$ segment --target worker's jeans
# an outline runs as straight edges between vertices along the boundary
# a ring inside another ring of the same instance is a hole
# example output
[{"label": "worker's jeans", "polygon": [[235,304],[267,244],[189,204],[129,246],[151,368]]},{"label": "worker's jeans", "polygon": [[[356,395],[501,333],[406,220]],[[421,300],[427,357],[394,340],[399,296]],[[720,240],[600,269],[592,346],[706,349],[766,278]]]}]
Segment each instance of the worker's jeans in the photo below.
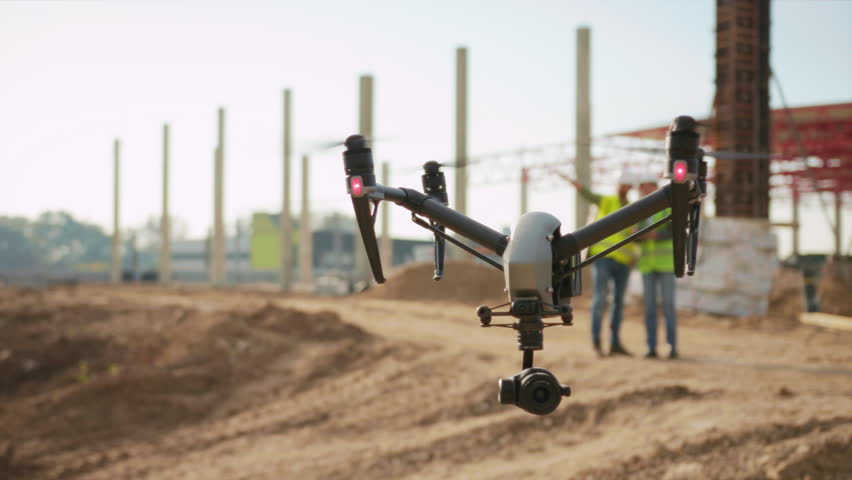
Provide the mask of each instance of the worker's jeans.
[{"label": "worker's jeans", "polygon": [[644,292],[644,305],[648,351],[656,351],[657,339],[657,298],[658,286],[662,297],[662,304],[665,321],[667,343],[676,351],[676,323],[675,300],[675,273],[658,272],[642,273]]},{"label": "worker's jeans", "polygon": [[594,262],[593,278],[594,286],[592,310],[592,337],[596,345],[600,343],[601,322],[606,308],[610,282],[614,283],[613,307],[611,313],[611,344],[620,343],[619,336],[620,325],[622,320],[624,297],[631,267],[606,257]]}]

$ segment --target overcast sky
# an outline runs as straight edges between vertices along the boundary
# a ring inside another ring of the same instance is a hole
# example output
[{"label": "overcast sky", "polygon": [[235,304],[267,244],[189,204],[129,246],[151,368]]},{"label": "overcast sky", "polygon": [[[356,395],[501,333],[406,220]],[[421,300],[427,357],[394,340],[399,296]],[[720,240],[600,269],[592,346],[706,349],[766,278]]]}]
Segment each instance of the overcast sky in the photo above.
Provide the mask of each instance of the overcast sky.
[{"label": "overcast sky", "polygon": [[[161,124],[169,122],[172,129],[172,210],[197,236],[207,231],[212,219],[212,162],[218,106],[227,108],[226,215],[230,220],[280,208],[282,88],[294,91],[294,161],[320,141],[343,138],[357,130],[357,83],[359,74],[375,75],[377,158],[391,162],[395,185],[419,186],[418,173],[410,168],[430,159],[449,160],[453,155],[454,53],[457,46],[469,47],[469,150],[473,154],[574,139],[575,29],[583,24],[592,28],[593,135],[664,124],[677,114],[708,115],[713,95],[715,1],[425,1],[200,2],[186,1],[0,1],[0,165],[0,214],[33,216],[47,209],[62,209],[111,229],[112,140],[122,139],[122,221],[134,226],[160,211]],[[779,0],[772,3],[772,65],[792,106],[852,101],[852,2],[825,0]],[[312,196],[316,211],[348,210],[339,150],[313,155]],[[502,184],[470,190],[469,213],[495,228],[512,223],[518,212],[516,184]],[[573,226],[573,194],[551,183],[533,190],[531,208],[552,212]],[[814,200],[805,217],[804,249],[825,251],[834,245]],[[394,231],[406,237],[419,234],[400,208],[392,219]],[[788,219],[789,204],[778,201],[772,206],[775,219]],[[300,194],[295,184],[293,207],[298,213]],[[849,239],[852,220],[848,206],[845,221]],[[788,249],[789,236],[781,234],[782,251]],[[774,89],[771,104],[781,105]]]}]

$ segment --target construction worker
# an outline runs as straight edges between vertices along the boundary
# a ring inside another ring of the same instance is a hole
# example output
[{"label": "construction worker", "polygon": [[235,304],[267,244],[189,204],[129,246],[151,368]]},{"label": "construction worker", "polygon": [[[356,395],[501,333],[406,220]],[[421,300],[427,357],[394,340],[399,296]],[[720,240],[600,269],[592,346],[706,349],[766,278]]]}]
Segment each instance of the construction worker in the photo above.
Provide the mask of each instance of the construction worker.
[{"label": "construction worker", "polygon": [[[657,358],[657,298],[660,291],[666,331],[666,340],[670,347],[669,358],[674,359],[678,358],[676,338],[675,283],[671,222],[669,222],[644,235],[640,241],[641,255],[637,265],[643,280],[643,289],[644,311],[648,349],[645,358]],[[647,175],[641,178],[639,187],[640,195],[645,196],[654,192],[657,188],[657,175]],[[641,223],[640,228],[647,226],[663,218],[671,213],[671,209],[666,209]]]},{"label": "construction worker", "polygon": [[[613,286],[613,303],[610,324],[611,332],[610,355],[619,355],[632,356],[621,343],[619,333],[622,320],[624,299],[630,271],[637,261],[639,254],[637,245],[630,243],[610,253],[593,264],[592,340],[595,351],[600,356],[604,355],[601,345],[601,326],[611,282]],[[626,172],[620,176],[617,195],[602,195],[591,192],[588,188],[567,175],[559,173],[563,178],[571,183],[586,200],[598,206],[597,220],[629,204],[627,196],[633,185],[633,176]],[[631,233],[631,229],[626,229],[607,238],[589,248],[588,256],[594,255],[625,239]]]}]

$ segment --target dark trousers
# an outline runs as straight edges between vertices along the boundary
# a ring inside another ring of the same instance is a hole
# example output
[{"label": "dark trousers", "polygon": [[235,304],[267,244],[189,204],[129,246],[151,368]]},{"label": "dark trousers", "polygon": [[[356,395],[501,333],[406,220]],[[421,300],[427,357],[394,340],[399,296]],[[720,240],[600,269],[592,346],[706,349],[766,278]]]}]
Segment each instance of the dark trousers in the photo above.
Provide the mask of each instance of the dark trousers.
[{"label": "dark trousers", "polygon": [[647,337],[647,343],[649,351],[655,351],[657,343],[657,305],[658,291],[662,299],[662,308],[665,321],[667,343],[676,351],[676,322],[675,299],[675,273],[663,272],[651,272],[643,274],[645,320]]},{"label": "dark trousers", "polygon": [[593,276],[594,287],[592,309],[592,337],[595,344],[600,343],[600,336],[602,319],[607,306],[610,283],[614,285],[613,294],[613,303],[610,323],[612,344],[620,343],[619,332],[623,314],[624,297],[631,267],[609,258],[603,258],[594,263]]}]

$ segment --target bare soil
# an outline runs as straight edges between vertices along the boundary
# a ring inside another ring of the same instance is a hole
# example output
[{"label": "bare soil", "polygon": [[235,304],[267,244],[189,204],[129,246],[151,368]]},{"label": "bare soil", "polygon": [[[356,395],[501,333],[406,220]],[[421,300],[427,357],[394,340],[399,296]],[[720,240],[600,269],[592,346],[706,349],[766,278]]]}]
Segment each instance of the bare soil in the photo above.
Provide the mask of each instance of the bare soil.
[{"label": "bare soil", "polygon": [[849,260],[843,261],[839,261],[835,260],[825,265],[823,274],[818,285],[818,292],[820,304],[820,310],[826,313],[847,316],[852,316],[852,282],[852,264]]},{"label": "bare soil", "polygon": [[[681,479],[704,478],[852,479],[852,334],[803,326],[783,318],[735,320],[682,312],[679,325],[681,360],[596,357],[589,346],[588,313],[579,302],[574,326],[546,329],[544,351],[537,354],[536,364],[549,369],[574,391],[551,416],[538,417],[496,403],[496,379],[518,372],[522,360],[510,330],[480,328],[473,309],[481,300],[500,296],[465,286],[467,280],[454,286],[474,302],[401,300],[379,290],[348,298],[325,298],[197,288],[119,287],[60,287],[43,290],[0,288],[0,478],[16,479],[231,479],[426,478]],[[629,350],[644,353],[644,334],[638,306],[628,308],[622,335]]]}]

